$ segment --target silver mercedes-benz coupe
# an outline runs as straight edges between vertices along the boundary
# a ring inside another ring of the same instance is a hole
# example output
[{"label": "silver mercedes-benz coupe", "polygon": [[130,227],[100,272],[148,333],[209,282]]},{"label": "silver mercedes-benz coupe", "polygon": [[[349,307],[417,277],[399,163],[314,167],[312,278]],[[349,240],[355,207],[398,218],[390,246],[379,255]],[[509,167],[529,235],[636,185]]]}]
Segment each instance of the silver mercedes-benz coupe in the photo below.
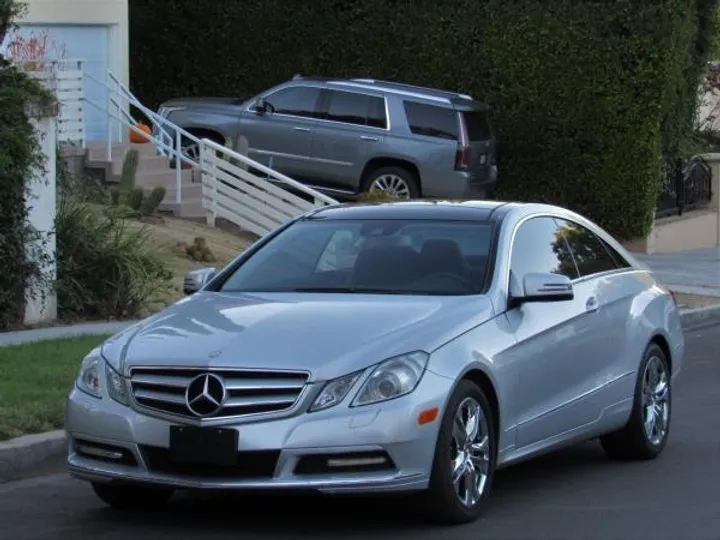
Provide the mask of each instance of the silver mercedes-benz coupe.
[{"label": "silver mercedes-benz coupe", "polygon": [[188,275],[185,299],[115,335],[85,357],[67,403],[68,466],[73,476],[91,482],[96,494],[109,505],[122,508],[162,506],[177,489],[289,490],[303,488],[333,494],[415,492],[431,514],[447,524],[476,520],[489,496],[495,470],[573,443],[598,438],[610,458],[647,460],[659,456],[667,442],[671,415],[671,385],[683,362],[684,340],[673,296],[611,236],[580,215],[554,206],[518,203],[426,201],[333,206],[309,212],[261,239],[222,270],[204,269]]}]

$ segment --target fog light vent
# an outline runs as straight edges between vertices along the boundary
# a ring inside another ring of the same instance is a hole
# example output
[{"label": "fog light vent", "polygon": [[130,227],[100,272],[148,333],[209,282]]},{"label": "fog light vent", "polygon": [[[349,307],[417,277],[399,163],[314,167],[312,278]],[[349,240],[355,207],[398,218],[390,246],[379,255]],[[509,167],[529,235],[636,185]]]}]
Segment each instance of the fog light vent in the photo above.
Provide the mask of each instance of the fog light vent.
[{"label": "fog light vent", "polygon": [[395,469],[395,464],[387,453],[383,451],[374,451],[372,452],[363,452],[307,455],[300,458],[295,468],[295,474],[301,475],[343,473],[385,471]]}]

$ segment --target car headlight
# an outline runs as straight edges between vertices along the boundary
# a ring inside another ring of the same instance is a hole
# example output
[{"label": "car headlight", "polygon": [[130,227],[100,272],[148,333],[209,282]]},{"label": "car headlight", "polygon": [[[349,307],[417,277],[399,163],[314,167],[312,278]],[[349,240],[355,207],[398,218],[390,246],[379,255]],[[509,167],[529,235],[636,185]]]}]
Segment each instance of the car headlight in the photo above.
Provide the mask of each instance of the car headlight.
[{"label": "car headlight", "polygon": [[422,377],[429,357],[427,353],[418,351],[391,358],[381,363],[376,367],[360,389],[350,406],[359,406],[372,404],[400,397],[410,393],[416,388]]},{"label": "car headlight", "polygon": [[326,409],[335,406],[343,400],[356,382],[362,372],[357,372],[327,382],[310,407],[309,412],[313,412]]},{"label": "car headlight", "polygon": [[121,375],[113,369],[113,367],[107,362],[105,367],[107,387],[109,396],[116,401],[124,405],[128,405],[129,403],[125,381]]},{"label": "car headlight", "polygon": [[91,353],[83,359],[76,380],[76,386],[82,391],[94,397],[98,398],[102,398],[101,389],[101,378],[100,374],[103,367],[103,359],[97,354]]}]

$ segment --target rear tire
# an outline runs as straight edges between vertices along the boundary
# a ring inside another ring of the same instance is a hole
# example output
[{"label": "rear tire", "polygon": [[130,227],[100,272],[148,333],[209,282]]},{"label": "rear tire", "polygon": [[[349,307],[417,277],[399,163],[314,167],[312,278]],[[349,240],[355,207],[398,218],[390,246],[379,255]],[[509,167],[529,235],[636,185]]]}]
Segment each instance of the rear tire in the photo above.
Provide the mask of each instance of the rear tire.
[{"label": "rear tire", "polygon": [[361,191],[365,193],[369,193],[375,191],[383,191],[405,200],[418,198],[420,195],[419,183],[414,174],[405,168],[396,166],[389,166],[379,168],[371,171],[364,180]]},{"label": "rear tire", "polygon": [[[496,428],[493,424],[491,408],[481,388],[470,381],[464,380],[459,383],[450,400],[443,416],[437,441],[431,474],[429,489],[424,495],[425,510],[434,521],[444,524],[461,524],[474,521],[481,515],[491,491],[496,459]],[[477,420],[474,424],[471,419],[474,414]]]},{"label": "rear tire", "polygon": [[172,496],[174,491],[171,489],[153,487],[107,484],[100,483],[92,483],[93,492],[106,504],[117,509],[131,511],[136,511],[145,510],[150,511],[159,509],[165,506]]},{"label": "rear tire", "polygon": [[651,460],[659,456],[666,445],[669,435],[671,419],[671,376],[668,361],[663,349],[652,342],[646,349],[639,367],[631,416],[627,424],[620,430],[600,438],[601,445],[610,458],[624,460]]}]

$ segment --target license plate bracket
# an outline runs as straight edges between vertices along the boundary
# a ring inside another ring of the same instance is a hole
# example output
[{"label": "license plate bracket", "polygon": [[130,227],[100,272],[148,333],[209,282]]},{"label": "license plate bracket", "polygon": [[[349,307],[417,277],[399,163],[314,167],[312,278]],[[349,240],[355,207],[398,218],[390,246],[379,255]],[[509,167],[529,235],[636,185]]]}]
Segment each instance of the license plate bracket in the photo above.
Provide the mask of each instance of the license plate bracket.
[{"label": "license plate bracket", "polygon": [[239,433],[236,429],[187,426],[170,426],[169,439],[169,456],[171,461],[178,464],[231,466],[238,465],[238,449]]}]

